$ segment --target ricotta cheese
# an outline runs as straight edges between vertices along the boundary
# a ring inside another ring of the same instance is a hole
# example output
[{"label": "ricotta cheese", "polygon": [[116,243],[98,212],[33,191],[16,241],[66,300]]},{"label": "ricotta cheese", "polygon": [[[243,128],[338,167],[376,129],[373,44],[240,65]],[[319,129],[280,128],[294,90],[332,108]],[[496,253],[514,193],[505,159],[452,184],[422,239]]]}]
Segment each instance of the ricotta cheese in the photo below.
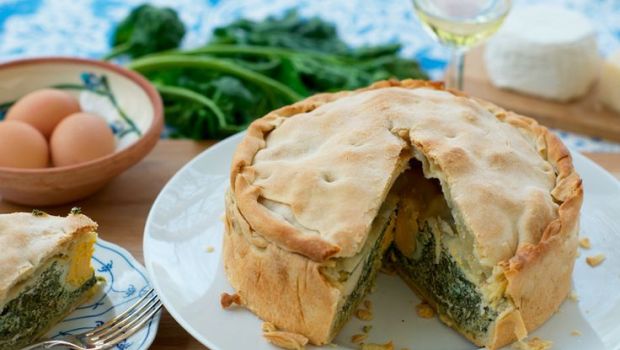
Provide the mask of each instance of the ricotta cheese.
[{"label": "ricotta cheese", "polygon": [[487,44],[484,57],[487,70],[492,83],[501,88],[505,88],[554,100],[565,101],[578,97],[586,93],[597,75],[599,64],[595,30],[589,20],[579,13],[564,8],[546,5],[538,5],[516,10],[509,16],[500,30]]}]

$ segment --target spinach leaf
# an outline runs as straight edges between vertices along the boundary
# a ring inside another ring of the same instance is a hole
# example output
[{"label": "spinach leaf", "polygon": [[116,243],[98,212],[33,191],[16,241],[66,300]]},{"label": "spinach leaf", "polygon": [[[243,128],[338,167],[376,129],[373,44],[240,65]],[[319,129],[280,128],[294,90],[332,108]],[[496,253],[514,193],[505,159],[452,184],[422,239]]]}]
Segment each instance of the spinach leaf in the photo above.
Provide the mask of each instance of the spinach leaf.
[{"label": "spinach leaf", "polygon": [[348,52],[350,48],[338,36],[335,26],[318,18],[303,19],[295,10],[289,10],[282,18],[270,17],[260,22],[256,22],[245,19],[241,19],[226,26],[214,29],[212,44],[234,44],[289,48],[296,50],[307,50],[342,54]]},{"label": "spinach leaf", "polygon": [[143,5],[135,9],[118,27],[115,36],[115,44],[120,44],[107,56],[112,57],[124,52],[138,58],[128,64],[128,68],[133,69],[143,74],[157,86],[164,99],[166,124],[173,130],[172,136],[198,139],[209,138],[221,138],[244,129],[254,120],[282,106],[319,92],[360,88],[382,79],[426,78],[416,61],[399,57],[400,45],[392,44],[371,47],[351,48],[340,38],[334,25],[317,18],[303,18],[294,10],[287,12],[282,18],[271,17],[259,22],[242,19],[215,30],[211,41],[202,47],[190,50],[166,51],[178,46],[185,30],[173,10]]},{"label": "spinach leaf", "polygon": [[185,28],[175,11],[169,8],[160,8],[147,4],[143,4],[133,9],[130,13],[118,26],[113,37],[113,49],[104,59],[109,59],[122,54],[126,54],[132,57],[139,57],[148,54],[176,48],[180,45],[182,39],[185,33]]}]

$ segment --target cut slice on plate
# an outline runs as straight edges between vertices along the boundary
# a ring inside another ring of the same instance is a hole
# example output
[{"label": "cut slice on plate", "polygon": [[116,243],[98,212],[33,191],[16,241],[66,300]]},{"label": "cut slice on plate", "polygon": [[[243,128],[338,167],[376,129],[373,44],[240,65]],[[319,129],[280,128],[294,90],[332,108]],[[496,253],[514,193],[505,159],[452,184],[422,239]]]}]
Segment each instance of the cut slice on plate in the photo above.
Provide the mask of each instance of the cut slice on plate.
[{"label": "cut slice on plate", "polygon": [[46,332],[46,330],[61,320],[77,306],[94,293],[97,282],[91,262],[96,237],[97,224],[87,217],[74,211],[66,217],[52,216],[36,210],[31,213],[17,213],[0,215],[0,281],[0,349],[4,350],[20,348],[30,343]]}]

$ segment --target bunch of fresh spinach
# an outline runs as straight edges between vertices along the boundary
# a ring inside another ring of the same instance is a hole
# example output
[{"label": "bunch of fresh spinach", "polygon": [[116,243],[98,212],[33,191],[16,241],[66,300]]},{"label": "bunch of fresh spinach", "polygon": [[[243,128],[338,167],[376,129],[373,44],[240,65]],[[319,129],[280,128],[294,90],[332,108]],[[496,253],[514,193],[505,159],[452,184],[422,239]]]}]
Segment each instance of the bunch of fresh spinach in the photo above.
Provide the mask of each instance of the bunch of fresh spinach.
[{"label": "bunch of fresh spinach", "polygon": [[[426,78],[415,61],[399,57],[400,46],[396,44],[374,47],[350,48],[338,36],[334,26],[317,18],[301,18],[296,11],[290,11],[280,18],[271,17],[259,22],[242,19],[214,31],[212,40],[204,46],[193,50],[175,50],[141,54],[134,50],[130,54],[136,59],[129,63],[128,67],[142,73],[155,84],[164,99],[166,123],[173,131],[172,137],[207,138],[221,138],[245,129],[249,123],[272,110],[318,92],[358,88],[379,80],[393,78]],[[157,31],[135,25],[132,29],[133,36],[158,41]],[[132,13],[118,30],[127,31]],[[169,25],[170,16],[160,16]],[[158,27],[158,23],[151,23],[150,29]],[[179,18],[173,28],[178,28]],[[156,22],[156,16],[151,15],[152,20]],[[154,48],[155,44],[143,46]],[[158,9],[167,12],[171,9]]]}]

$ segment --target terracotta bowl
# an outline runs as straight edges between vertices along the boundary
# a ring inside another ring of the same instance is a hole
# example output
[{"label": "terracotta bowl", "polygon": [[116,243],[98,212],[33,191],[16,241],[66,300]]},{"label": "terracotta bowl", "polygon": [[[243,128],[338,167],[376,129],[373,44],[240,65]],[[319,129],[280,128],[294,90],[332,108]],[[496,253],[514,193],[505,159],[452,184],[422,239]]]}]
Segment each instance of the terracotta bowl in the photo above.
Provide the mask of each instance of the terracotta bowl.
[{"label": "terracotta bowl", "polygon": [[0,121],[4,118],[6,111],[11,104],[22,96],[37,89],[53,87],[65,90],[78,98],[83,111],[91,112],[105,119],[112,129],[117,139],[117,149],[113,154],[77,165],[39,169],[24,169],[0,167],[0,197],[4,200],[31,206],[46,206],[63,204],[78,200],[88,196],[100,189],[112,179],[142,159],[152,150],[159,138],[163,125],[163,108],[161,98],[153,86],[144,78],[138,74],[113,64],[94,60],[71,58],[52,57],[46,58],[26,59],[0,64]]}]

